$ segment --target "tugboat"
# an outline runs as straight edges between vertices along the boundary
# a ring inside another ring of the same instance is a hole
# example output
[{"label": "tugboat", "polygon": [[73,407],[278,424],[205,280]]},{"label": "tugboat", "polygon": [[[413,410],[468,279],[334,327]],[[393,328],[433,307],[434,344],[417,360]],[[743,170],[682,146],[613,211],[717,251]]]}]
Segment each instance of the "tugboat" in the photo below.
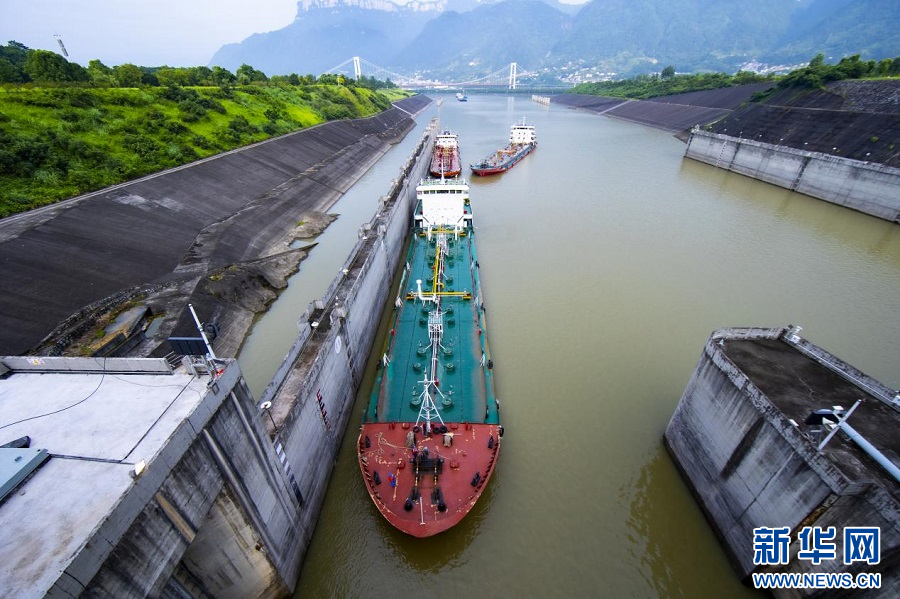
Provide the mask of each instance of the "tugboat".
[{"label": "tugboat", "polygon": [[475,175],[483,176],[501,173],[509,170],[537,147],[536,133],[534,125],[526,125],[524,117],[522,122],[512,126],[508,145],[486,157],[479,163],[470,165],[470,168]]},{"label": "tugboat", "polygon": [[469,185],[463,179],[426,179],[417,186],[417,203],[411,242],[394,305],[393,318],[370,399],[363,417],[357,448],[359,464],[368,493],[379,511],[395,528],[415,537],[427,537],[443,532],[460,522],[476,503],[494,471],[503,433],[493,383],[493,365],[487,341],[484,305],[469,200]]},{"label": "tugboat", "polygon": [[436,137],[430,168],[430,172],[431,176],[437,178],[446,177],[450,178],[459,176],[462,168],[459,149],[458,136],[448,130],[444,130]]}]

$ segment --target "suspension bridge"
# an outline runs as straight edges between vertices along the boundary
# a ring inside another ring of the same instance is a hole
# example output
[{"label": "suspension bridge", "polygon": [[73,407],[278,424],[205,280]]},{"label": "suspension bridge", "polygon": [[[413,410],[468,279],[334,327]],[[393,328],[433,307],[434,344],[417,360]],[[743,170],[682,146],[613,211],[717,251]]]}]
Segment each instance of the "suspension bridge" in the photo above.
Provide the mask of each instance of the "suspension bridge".
[{"label": "suspension bridge", "polygon": [[505,88],[509,90],[517,90],[520,85],[533,83],[538,74],[522,69],[517,63],[513,62],[490,74],[470,80],[449,82],[424,78],[418,75],[405,75],[382,67],[360,57],[356,56],[349,59],[327,71],[332,74],[342,74],[358,80],[363,76],[370,77],[383,81],[389,80],[401,88],[414,89]]}]

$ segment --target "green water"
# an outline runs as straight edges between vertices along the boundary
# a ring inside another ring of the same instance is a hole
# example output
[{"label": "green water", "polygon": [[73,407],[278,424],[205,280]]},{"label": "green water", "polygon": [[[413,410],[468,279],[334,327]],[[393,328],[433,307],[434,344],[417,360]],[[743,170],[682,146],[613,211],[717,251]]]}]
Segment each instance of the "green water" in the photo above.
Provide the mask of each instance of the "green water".
[{"label": "green water", "polygon": [[[521,97],[471,95],[465,104],[447,96],[441,109],[442,126],[458,133],[465,166],[506,143],[510,125],[524,117],[537,128],[539,148],[509,172],[493,178],[471,178],[471,192],[497,394],[503,405],[504,445],[494,476],[474,511],[453,531],[420,541],[393,530],[376,511],[361,482],[353,448],[358,420],[352,421],[335,467],[325,505],[299,581],[297,597],[416,596],[433,592],[449,597],[695,597],[758,596],[738,583],[718,542],[662,446],[661,437],[711,332],[719,327],[803,325],[805,337],[895,389],[900,380],[900,226],[886,222],[682,158],[685,145],[666,132],[553,106],[546,108]],[[304,265],[290,285],[320,296],[354,243],[357,225],[368,218],[409,152],[387,157],[382,178],[364,182],[371,189],[341,214],[354,210],[363,216],[313,259],[337,262],[332,268]],[[259,341],[272,356],[258,361],[274,370],[293,338],[282,347]],[[317,267],[329,273],[319,291],[303,277]],[[438,109],[434,106],[419,118],[415,139]],[[303,308],[286,309],[281,328],[295,320]],[[370,389],[361,390],[355,413],[361,413]],[[268,381],[264,368],[255,378]]]}]

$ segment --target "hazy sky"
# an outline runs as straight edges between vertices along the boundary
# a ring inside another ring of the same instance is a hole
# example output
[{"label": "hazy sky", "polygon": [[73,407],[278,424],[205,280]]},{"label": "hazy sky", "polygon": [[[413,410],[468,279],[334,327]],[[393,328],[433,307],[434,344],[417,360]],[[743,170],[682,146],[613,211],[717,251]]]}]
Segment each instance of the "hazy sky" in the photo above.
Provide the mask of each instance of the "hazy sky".
[{"label": "hazy sky", "polygon": [[60,35],[68,51],[70,60],[86,66],[89,60],[98,58],[109,66],[130,63],[146,66],[188,66],[205,65],[222,44],[240,41],[254,33],[279,29],[291,23],[296,13],[296,0],[0,0],[0,44],[15,40],[33,49],[59,50],[55,36]]},{"label": "hazy sky", "polygon": [[[86,66],[91,59],[99,59],[108,66],[131,63],[143,66],[194,66],[207,64],[216,50],[226,43],[239,42],[253,34],[280,29],[292,22],[297,12],[297,0],[0,0],[0,44],[14,40],[34,49],[59,50],[56,34],[64,41],[70,60]],[[578,4],[587,0],[563,0],[568,3]],[[407,0],[392,0],[399,4],[405,4]]]}]

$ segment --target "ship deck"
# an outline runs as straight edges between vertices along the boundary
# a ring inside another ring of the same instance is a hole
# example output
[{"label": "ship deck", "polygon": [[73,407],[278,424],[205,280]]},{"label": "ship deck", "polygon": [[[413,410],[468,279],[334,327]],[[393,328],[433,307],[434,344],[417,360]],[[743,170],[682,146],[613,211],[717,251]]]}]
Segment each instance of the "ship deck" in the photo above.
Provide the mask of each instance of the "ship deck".
[{"label": "ship deck", "polygon": [[[385,343],[381,363],[359,435],[358,450],[361,471],[371,498],[380,512],[399,530],[417,537],[428,537],[453,527],[470,511],[493,473],[503,431],[499,423],[499,403],[494,396],[492,364],[486,338],[485,319],[472,226],[414,231],[395,302],[392,326]],[[471,223],[471,212],[467,203],[459,221]],[[424,221],[426,216],[417,209],[417,215]]]},{"label": "ship deck", "polygon": [[444,147],[436,146],[434,151],[430,168],[431,175],[435,177],[455,177],[459,175],[461,171],[461,160],[459,151],[457,147]]},{"label": "ship deck", "polygon": [[[499,423],[498,407],[494,396],[490,356],[485,335],[485,327],[473,230],[469,227],[457,240],[450,235],[448,241],[449,253],[445,261],[443,279],[437,283],[443,317],[443,334],[435,376],[439,391],[433,399],[443,422]],[[417,280],[422,280],[422,294],[431,295],[435,282],[435,239],[428,240],[423,231],[416,231],[407,256],[408,270],[404,273],[399,300],[394,309],[394,320],[383,355],[387,357],[387,364],[382,363],[366,416],[366,421],[416,422],[420,413],[424,373],[431,368],[431,351],[428,327],[428,312],[433,309],[431,302],[423,302],[417,298]]]}]

